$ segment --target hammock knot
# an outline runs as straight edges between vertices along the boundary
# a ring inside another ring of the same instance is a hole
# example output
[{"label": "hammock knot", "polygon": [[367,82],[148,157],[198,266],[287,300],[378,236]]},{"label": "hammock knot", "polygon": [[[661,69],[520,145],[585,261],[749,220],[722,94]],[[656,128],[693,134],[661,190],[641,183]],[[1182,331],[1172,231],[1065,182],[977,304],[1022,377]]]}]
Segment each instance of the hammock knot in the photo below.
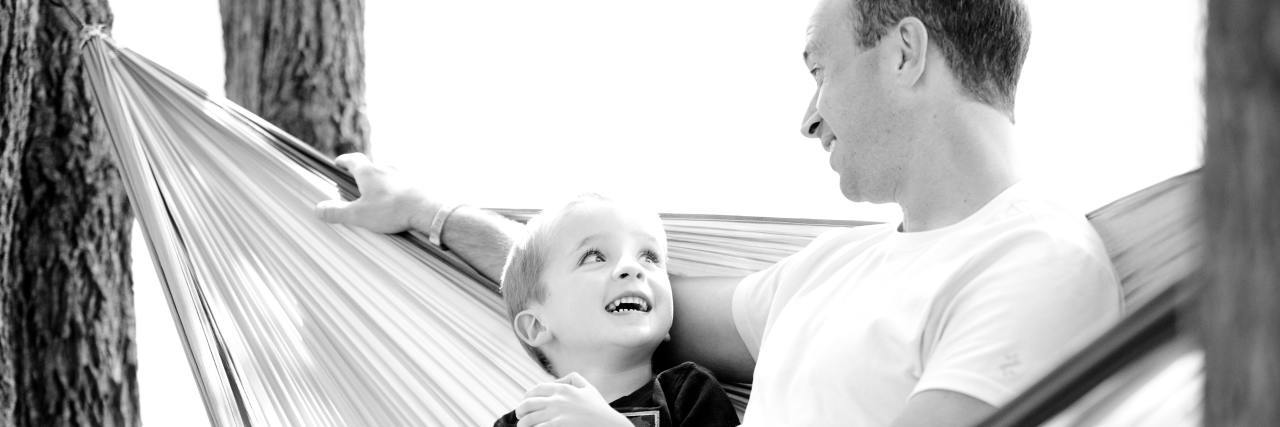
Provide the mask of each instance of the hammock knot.
[{"label": "hammock knot", "polygon": [[109,36],[106,32],[106,26],[103,24],[89,24],[81,27],[78,40],[79,40],[78,45],[81,48],[93,38],[102,38],[106,40],[110,40]]}]

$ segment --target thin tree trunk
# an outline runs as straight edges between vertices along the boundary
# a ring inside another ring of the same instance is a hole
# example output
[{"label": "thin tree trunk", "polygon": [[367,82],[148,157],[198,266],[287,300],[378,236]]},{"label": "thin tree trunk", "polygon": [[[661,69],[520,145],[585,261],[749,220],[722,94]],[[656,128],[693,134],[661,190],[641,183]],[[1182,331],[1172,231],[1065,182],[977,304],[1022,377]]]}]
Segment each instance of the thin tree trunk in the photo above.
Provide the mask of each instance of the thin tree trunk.
[{"label": "thin tree trunk", "polygon": [[[11,230],[3,261],[8,272],[1,287],[7,295],[4,322],[9,328],[5,342],[12,355],[4,361],[12,368],[13,387],[0,402],[13,401],[11,416],[4,424],[22,426],[82,425],[95,426],[137,426],[138,414],[129,241],[132,216],[117,174],[81,68],[79,30],[71,14],[86,22],[110,24],[111,17],[105,0],[64,0],[70,11],[41,1],[37,20],[28,21],[33,30],[35,59],[25,69],[11,68],[17,73],[31,73],[29,90],[5,86],[5,116],[27,114],[26,139],[13,146],[8,142],[18,130],[6,127],[6,156],[18,151],[16,181],[6,182],[5,199],[16,199],[11,219],[0,217],[0,229]],[[17,25],[5,29],[6,34],[20,34]],[[6,169],[13,158],[3,157]]]},{"label": "thin tree trunk", "polygon": [[1280,4],[1272,0],[1211,0],[1208,4],[1208,29],[1206,41],[1206,142],[1203,191],[1205,230],[1209,246],[1204,271],[1208,286],[1201,304],[1202,338],[1206,352],[1205,419],[1207,426],[1280,426],[1280,322]]},{"label": "thin tree trunk", "polygon": [[221,0],[225,55],[226,91],[227,97],[327,154],[332,155],[365,150],[370,129],[365,114],[365,98],[363,34],[364,0]]},{"label": "thin tree trunk", "polygon": [[18,185],[21,178],[21,153],[26,145],[28,137],[28,111],[35,51],[35,25],[38,9],[34,0],[3,0],[0,4],[0,180],[0,426],[13,425],[14,403],[17,395],[13,365],[15,354],[10,338],[12,329],[9,320],[14,280],[9,264],[14,233],[14,219],[18,204]]}]

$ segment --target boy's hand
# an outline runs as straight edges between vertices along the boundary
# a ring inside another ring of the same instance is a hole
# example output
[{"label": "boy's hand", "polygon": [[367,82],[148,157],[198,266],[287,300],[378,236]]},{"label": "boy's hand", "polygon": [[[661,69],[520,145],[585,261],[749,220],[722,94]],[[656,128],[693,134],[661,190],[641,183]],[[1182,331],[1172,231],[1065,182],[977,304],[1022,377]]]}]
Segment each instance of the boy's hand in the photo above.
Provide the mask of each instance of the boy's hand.
[{"label": "boy's hand", "polygon": [[363,153],[349,153],[335,158],[335,164],[351,173],[355,179],[362,196],[354,201],[328,200],[319,202],[315,207],[316,214],[323,221],[361,227],[380,233],[395,233],[419,226],[424,230],[429,224],[423,223],[422,218],[430,219],[440,207],[410,185],[401,177],[388,168],[373,164]]},{"label": "boy's hand", "polygon": [[549,426],[619,426],[632,427],[631,423],[623,416],[608,405],[598,391],[582,377],[576,373],[571,373],[553,382],[539,384],[528,391],[523,401],[515,409],[519,427]]}]

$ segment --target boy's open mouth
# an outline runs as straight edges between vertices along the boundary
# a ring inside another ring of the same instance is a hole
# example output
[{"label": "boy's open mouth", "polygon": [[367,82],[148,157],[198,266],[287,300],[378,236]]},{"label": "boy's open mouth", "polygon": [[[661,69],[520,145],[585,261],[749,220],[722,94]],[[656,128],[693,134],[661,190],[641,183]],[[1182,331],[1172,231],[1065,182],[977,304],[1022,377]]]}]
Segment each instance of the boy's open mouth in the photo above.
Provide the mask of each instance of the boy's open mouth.
[{"label": "boy's open mouth", "polygon": [[650,311],[651,307],[648,301],[641,297],[635,296],[623,296],[611,302],[605,306],[605,310],[610,313],[618,313],[641,312],[646,313]]}]

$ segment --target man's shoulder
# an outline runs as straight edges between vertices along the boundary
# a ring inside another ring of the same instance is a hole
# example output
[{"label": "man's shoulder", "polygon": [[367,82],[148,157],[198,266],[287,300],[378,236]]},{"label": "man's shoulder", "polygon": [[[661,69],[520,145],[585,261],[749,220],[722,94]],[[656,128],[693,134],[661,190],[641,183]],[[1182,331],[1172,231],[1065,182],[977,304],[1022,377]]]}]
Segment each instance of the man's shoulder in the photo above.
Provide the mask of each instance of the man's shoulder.
[{"label": "man's shoulder", "polygon": [[1007,251],[1035,249],[1079,253],[1110,262],[1101,239],[1084,214],[1068,208],[1063,205],[1025,190],[1007,200],[1003,208],[986,223],[984,240]]},{"label": "man's shoulder", "polygon": [[953,254],[966,260],[957,277],[980,278],[977,289],[1002,289],[996,295],[1013,288],[1055,295],[1059,293],[1096,295],[1099,300],[1122,299],[1120,281],[1103,241],[1084,215],[1050,201],[1033,197],[1023,197],[1009,200],[1004,211],[990,218],[985,227],[978,227],[967,239]]}]

